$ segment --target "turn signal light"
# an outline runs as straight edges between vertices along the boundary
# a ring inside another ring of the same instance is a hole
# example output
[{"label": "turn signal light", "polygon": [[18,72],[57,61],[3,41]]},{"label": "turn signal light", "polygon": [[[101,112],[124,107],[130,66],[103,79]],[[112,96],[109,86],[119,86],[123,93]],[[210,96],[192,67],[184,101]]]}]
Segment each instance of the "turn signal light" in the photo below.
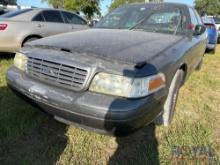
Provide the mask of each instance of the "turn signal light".
[{"label": "turn signal light", "polygon": [[152,78],[149,82],[149,89],[147,90],[151,91],[158,90],[156,89],[163,87],[161,86],[165,86],[166,81],[164,76],[159,74],[159,75],[154,78]]}]

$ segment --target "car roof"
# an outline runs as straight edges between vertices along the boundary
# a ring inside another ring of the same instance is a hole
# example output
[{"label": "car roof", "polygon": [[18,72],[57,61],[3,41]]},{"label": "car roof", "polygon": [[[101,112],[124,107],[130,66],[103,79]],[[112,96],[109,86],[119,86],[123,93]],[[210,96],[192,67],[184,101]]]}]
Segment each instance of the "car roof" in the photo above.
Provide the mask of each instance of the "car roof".
[{"label": "car roof", "polygon": [[86,20],[81,16],[80,16],[76,13],[74,12],[61,9],[45,8],[30,8],[26,9],[21,9],[21,11],[30,10],[30,11],[22,13],[22,14],[9,18],[6,18],[10,20],[23,21],[31,21],[34,16],[37,16],[35,15],[42,11],[52,10],[55,11],[63,11],[75,14],[79,16],[81,18],[87,22],[87,20]]},{"label": "car roof", "polygon": [[154,2],[150,2],[148,3],[130,3],[123,6],[136,6],[134,5],[139,6],[151,6],[149,5],[153,6],[157,6],[161,5],[175,7],[175,6],[180,7],[193,7],[187,4],[175,2],[176,3],[172,2],[164,2],[158,3]]},{"label": "car roof", "polygon": [[68,11],[64,9],[60,9],[48,8],[33,8],[31,9],[41,11],[50,10],[59,11],[63,11],[73,13],[79,15],[77,13],[72,11]]}]

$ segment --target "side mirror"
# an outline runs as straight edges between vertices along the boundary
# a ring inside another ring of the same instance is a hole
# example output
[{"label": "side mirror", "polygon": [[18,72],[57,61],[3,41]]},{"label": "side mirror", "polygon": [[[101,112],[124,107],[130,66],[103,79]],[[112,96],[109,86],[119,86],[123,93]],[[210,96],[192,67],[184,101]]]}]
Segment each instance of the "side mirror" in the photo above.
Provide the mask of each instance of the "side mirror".
[{"label": "side mirror", "polygon": [[203,34],[206,30],[206,27],[203,25],[196,25],[194,30],[193,35],[195,35],[195,36]]}]

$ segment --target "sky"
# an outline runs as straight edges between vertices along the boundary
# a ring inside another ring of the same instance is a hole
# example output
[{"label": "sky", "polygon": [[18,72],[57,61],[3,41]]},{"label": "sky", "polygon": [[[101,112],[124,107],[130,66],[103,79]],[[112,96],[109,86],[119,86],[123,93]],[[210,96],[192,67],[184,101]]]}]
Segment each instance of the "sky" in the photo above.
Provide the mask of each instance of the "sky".
[{"label": "sky", "polygon": [[[32,6],[39,7],[48,7],[47,3],[42,3],[41,0],[17,0],[17,3],[20,5]],[[101,0],[101,9],[102,15],[103,15],[107,14],[108,10],[108,6],[109,6],[112,0]],[[165,2],[173,2],[186,3],[190,5],[193,5],[193,0],[165,0]]]}]

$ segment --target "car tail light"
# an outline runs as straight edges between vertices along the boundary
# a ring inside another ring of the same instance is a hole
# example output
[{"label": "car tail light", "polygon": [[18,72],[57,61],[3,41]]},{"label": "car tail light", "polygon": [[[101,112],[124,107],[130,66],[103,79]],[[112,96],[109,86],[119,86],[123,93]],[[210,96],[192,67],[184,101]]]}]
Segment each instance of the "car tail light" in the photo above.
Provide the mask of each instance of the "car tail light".
[{"label": "car tail light", "polygon": [[208,29],[216,29],[215,26],[216,25],[210,24],[205,24],[205,27]]},{"label": "car tail light", "polygon": [[2,30],[2,31],[6,29],[8,26],[7,24],[0,24],[0,30]]}]

